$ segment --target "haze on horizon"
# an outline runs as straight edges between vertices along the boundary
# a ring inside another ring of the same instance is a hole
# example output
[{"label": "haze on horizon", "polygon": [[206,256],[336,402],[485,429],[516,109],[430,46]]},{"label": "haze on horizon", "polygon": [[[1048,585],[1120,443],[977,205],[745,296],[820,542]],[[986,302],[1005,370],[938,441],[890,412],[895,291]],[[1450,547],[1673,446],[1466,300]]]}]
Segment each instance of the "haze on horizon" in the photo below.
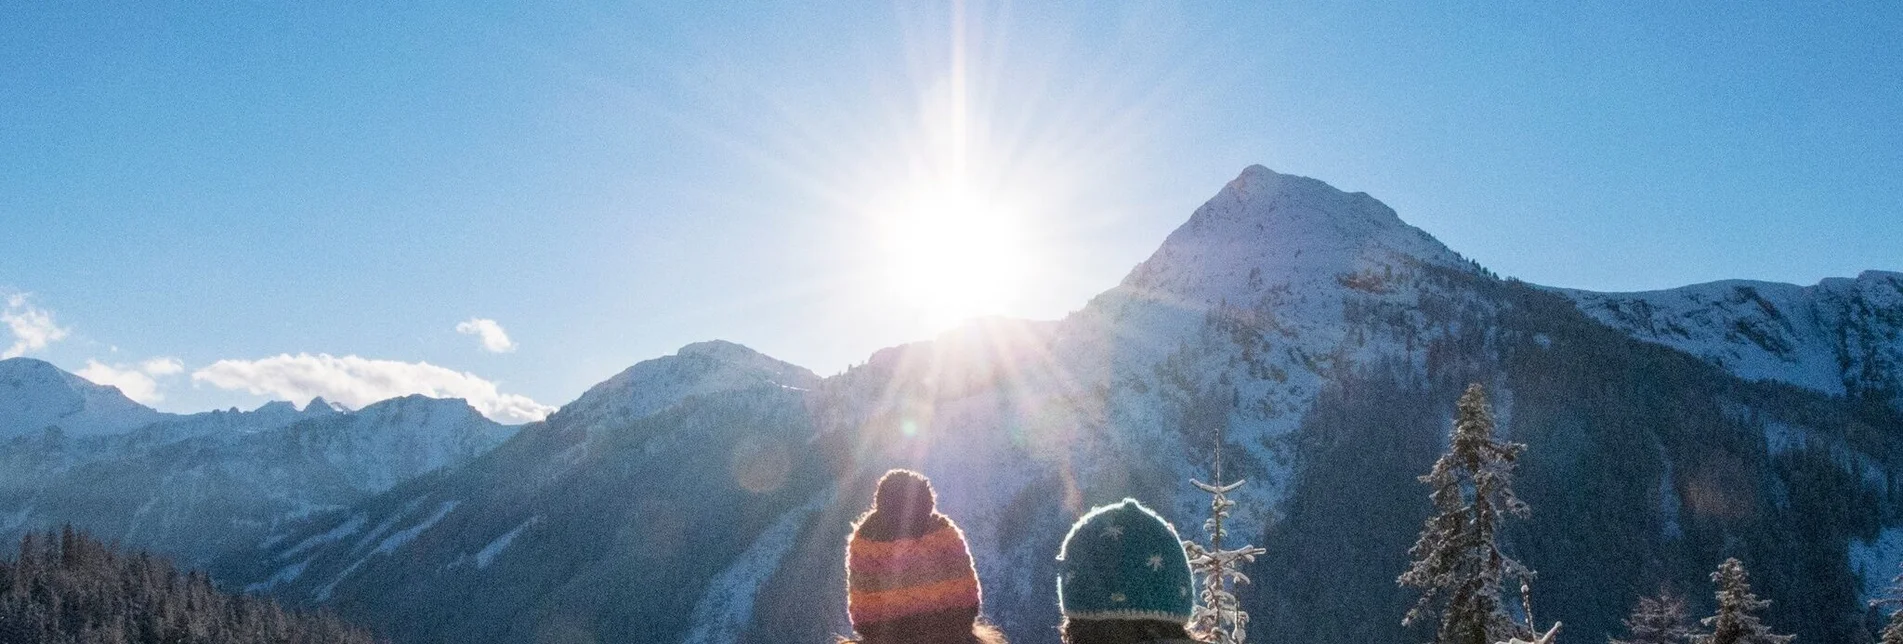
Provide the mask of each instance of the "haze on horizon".
[{"label": "haze on horizon", "polygon": [[521,410],[560,405],[626,365],[719,337],[829,375],[888,345],[923,339],[970,314],[1056,319],[1111,286],[1240,169],[1254,163],[1373,195],[1449,246],[1501,274],[1556,286],[1625,292],[1739,277],[1805,284],[1903,263],[1903,31],[1903,8],[1883,3],[1712,11],[1638,4],[1542,8],[1503,2],[1463,11],[1423,7],[1152,3],[1053,8],[977,2],[928,7],[821,2],[781,8],[686,3],[620,8],[527,3],[421,7],[8,5],[0,11],[0,58],[31,63],[0,69],[0,225],[9,243],[0,260],[0,353],[46,359],[168,411],[195,411],[387,382]]}]

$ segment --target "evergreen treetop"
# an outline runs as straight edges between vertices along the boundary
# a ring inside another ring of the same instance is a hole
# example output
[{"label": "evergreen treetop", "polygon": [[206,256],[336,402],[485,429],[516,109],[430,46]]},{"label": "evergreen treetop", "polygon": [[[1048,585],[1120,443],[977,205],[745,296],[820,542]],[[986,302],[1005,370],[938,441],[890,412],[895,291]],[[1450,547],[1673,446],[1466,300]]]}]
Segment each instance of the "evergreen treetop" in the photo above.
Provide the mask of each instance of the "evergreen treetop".
[{"label": "evergreen treetop", "polygon": [[1622,621],[1630,633],[1627,639],[1609,639],[1609,644],[1686,644],[1696,635],[1689,624],[1686,604],[1683,598],[1663,588],[1658,596],[1641,598],[1629,617]]},{"label": "evergreen treetop", "polygon": [[1883,597],[1870,601],[1872,608],[1892,607],[1887,624],[1882,630],[1879,636],[1879,644],[1903,644],[1903,572],[1893,578]]},{"label": "evergreen treetop", "polygon": [[1696,636],[1693,640],[1694,644],[1786,644],[1794,639],[1793,635],[1776,635],[1754,614],[1770,605],[1771,601],[1758,598],[1749,587],[1748,574],[1740,561],[1729,557],[1710,577],[1719,586],[1716,595],[1718,602],[1717,613],[1700,621],[1712,631]]},{"label": "evergreen treetop", "polygon": [[1409,626],[1426,619],[1439,618],[1438,644],[1492,644],[1517,638],[1529,641],[1535,637],[1530,628],[1511,619],[1502,597],[1505,577],[1531,578],[1533,572],[1501,551],[1497,538],[1504,516],[1527,517],[1531,511],[1512,491],[1513,468],[1525,445],[1495,439],[1495,421],[1482,386],[1472,383],[1459,400],[1449,449],[1420,480],[1431,487],[1430,499],[1435,513],[1426,520],[1417,542],[1408,552],[1415,560],[1397,580],[1402,586],[1420,589],[1421,596],[1402,622]]},{"label": "evergreen treetop", "polygon": [[371,634],[328,615],[289,612],[271,600],[220,593],[202,571],[179,572],[168,560],[142,552],[123,553],[68,526],[60,531],[24,535],[14,561],[0,560],[0,644],[371,644],[378,641]]}]

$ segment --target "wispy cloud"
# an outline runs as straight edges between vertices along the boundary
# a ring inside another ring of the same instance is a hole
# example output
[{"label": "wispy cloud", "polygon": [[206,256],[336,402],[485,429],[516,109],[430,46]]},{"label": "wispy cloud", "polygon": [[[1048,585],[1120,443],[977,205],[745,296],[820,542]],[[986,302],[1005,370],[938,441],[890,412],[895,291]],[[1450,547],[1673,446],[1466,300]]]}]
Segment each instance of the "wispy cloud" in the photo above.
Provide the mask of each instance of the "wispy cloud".
[{"label": "wispy cloud", "polygon": [[455,329],[458,333],[478,336],[484,350],[494,353],[514,352],[518,345],[511,340],[504,329],[495,320],[483,318],[472,318],[456,325]]},{"label": "wispy cloud", "polygon": [[393,397],[415,394],[444,398],[461,398],[489,418],[499,422],[516,423],[540,420],[555,409],[521,395],[500,393],[497,384],[467,372],[461,372],[423,362],[413,363],[357,357],[301,353],[294,355],[286,354],[255,360],[221,360],[191,373],[193,381],[228,390],[240,390],[299,402],[318,396],[356,408]]},{"label": "wispy cloud", "polygon": [[175,375],[183,372],[182,362],[175,358],[161,357],[149,359],[136,365],[109,365],[90,358],[86,366],[75,373],[79,376],[97,384],[117,387],[125,396],[139,403],[150,405],[163,401],[164,397],[160,391],[157,378]]},{"label": "wispy cloud", "polygon": [[66,337],[69,330],[56,324],[51,312],[33,305],[28,294],[17,293],[6,296],[4,309],[0,309],[0,324],[6,325],[14,340],[4,351],[0,351],[0,359],[15,358],[43,348]]}]

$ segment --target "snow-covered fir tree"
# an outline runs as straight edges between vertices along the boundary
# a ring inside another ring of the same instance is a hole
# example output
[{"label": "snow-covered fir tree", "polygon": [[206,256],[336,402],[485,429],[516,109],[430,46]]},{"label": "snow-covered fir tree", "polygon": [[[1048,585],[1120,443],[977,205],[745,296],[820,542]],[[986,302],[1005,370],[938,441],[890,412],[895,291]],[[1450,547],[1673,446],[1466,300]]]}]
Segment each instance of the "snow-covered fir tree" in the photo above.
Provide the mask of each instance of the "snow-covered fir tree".
[{"label": "snow-covered fir tree", "polygon": [[1903,644],[1903,572],[1893,578],[1883,597],[1870,602],[1871,607],[1880,609],[1888,608],[1890,612],[1887,624],[1882,630],[1879,637],[1880,644]]},{"label": "snow-covered fir tree", "polygon": [[1656,597],[1642,597],[1628,618],[1622,621],[1630,633],[1626,639],[1609,639],[1609,644],[1687,644],[1696,633],[1690,626],[1685,601],[1675,593],[1662,589]]},{"label": "snow-covered fir tree", "polygon": [[1709,634],[1700,634],[1694,637],[1693,644],[1785,644],[1794,639],[1793,635],[1776,635],[1754,614],[1770,605],[1771,601],[1760,599],[1751,592],[1747,573],[1742,563],[1735,558],[1728,558],[1710,577],[1718,586],[1716,596],[1718,603],[1717,613],[1700,622],[1710,630]]},{"label": "snow-covered fir tree", "polygon": [[1262,548],[1246,545],[1239,548],[1224,549],[1222,540],[1227,533],[1222,524],[1236,503],[1226,496],[1244,483],[1240,480],[1220,487],[1192,480],[1193,485],[1212,495],[1212,516],[1203,524],[1212,541],[1207,549],[1193,541],[1183,542],[1193,570],[1202,580],[1199,603],[1193,610],[1189,631],[1199,639],[1214,644],[1238,644],[1245,641],[1249,614],[1240,608],[1239,600],[1233,593],[1232,586],[1249,583],[1249,579],[1240,569],[1243,564],[1253,562],[1256,556],[1266,552]]},{"label": "snow-covered fir tree", "polygon": [[1530,578],[1533,572],[1501,551],[1497,537],[1504,516],[1527,517],[1531,511],[1512,492],[1512,471],[1524,445],[1495,439],[1495,420],[1482,386],[1471,384],[1459,400],[1449,451],[1439,458],[1429,473],[1419,479],[1430,486],[1434,515],[1427,520],[1415,545],[1408,551],[1415,561],[1397,580],[1403,586],[1419,589],[1422,594],[1402,622],[1407,626],[1438,617],[1439,623],[1436,640],[1439,644],[1492,644],[1516,639],[1534,640],[1532,629],[1511,619],[1501,595],[1506,577]]},{"label": "snow-covered fir tree", "polygon": [[1243,479],[1223,485],[1221,424],[1217,423],[1212,485],[1191,479],[1192,485],[1211,495],[1210,515],[1203,526],[1211,541],[1207,548],[1191,540],[1183,542],[1192,570],[1202,581],[1198,604],[1194,607],[1188,631],[1199,640],[1216,644],[1239,644],[1246,641],[1249,614],[1241,609],[1239,601],[1232,591],[1233,585],[1249,584],[1249,578],[1240,570],[1243,564],[1252,562],[1266,550],[1250,545],[1225,550],[1223,542],[1227,534],[1224,524],[1236,504],[1226,496],[1244,484]]}]

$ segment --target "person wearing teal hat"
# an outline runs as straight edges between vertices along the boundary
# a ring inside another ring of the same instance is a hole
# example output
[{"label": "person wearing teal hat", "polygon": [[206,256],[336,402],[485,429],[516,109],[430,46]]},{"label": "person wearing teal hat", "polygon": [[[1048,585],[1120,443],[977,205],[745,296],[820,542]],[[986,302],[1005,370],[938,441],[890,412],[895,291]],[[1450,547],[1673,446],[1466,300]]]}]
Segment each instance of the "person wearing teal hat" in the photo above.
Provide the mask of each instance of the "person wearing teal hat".
[{"label": "person wearing teal hat", "polygon": [[1184,627],[1192,615],[1192,575],[1182,543],[1172,525],[1136,500],[1127,498],[1118,503],[1094,508],[1072,525],[1059,552],[1058,598],[1064,620],[1060,630],[1067,644],[1120,644],[1193,642]]}]

